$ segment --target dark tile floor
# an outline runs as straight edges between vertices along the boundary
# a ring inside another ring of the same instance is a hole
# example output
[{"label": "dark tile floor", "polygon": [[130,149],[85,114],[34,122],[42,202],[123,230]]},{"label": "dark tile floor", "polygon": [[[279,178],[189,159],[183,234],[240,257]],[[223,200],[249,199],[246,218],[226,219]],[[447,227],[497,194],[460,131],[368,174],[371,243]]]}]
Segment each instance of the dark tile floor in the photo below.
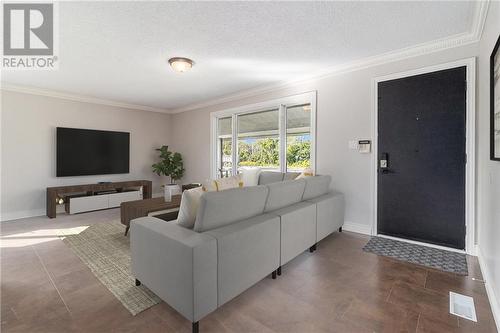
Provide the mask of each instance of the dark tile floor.
[{"label": "dark tile floor", "polygon": [[[362,247],[367,241],[367,237],[352,233],[344,232],[334,234],[321,242],[313,254],[305,252],[283,268],[283,275],[276,280],[266,278],[201,321],[200,332],[423,332],[496,332],[484,285],[472,277],[482,279],[477,259],[469,256],[469,276],[464,277],[404,263],[363,252]],[[118,219],[118,209],[98,212],[69,216],[63,214],[54,220],[41,217],[3,223],[1,237],[1,332],[190,332],[190,323],[163,302],[135,316],[131,315],[57,236],[56,229],[71,228]],[[474,297],[478,319],[475,323],[449,314],[449,290]]]}]

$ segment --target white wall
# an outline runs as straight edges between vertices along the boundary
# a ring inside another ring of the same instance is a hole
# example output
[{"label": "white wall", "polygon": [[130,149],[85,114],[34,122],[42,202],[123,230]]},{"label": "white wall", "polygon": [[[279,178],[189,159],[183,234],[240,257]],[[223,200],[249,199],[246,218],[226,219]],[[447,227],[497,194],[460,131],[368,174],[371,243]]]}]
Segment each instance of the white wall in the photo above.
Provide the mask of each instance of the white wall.
[{"label": "white wall", "polygon": [[478,60],[478,85],[477,89],[478,95],[478,142],[477,159],[478,187],[477,191],[478,219],[478,241],[480,253],[481,265],[492,307],[500,332],[500,162],[490,160],[490,77],[489,73],[490,67],[490,56],[494,46],[500,34],[500,2],[491,2],[480,46],[480,54]]},{"label": "white wall", "polygon": [[373,101],[372,92],[372,79],[376,77],[475,56],[478,56],[478,43],[461,47],[360,70],[311,81],[255,97],[230,102],[198,110],[172,115],[173,147],[183,155],[186,162],[186,173],[184,181],[202,181],[210,176],[209,164],[210,156],[210,112],[248,104],[261,102],[266,100],[313,90],[317,90],[317,173],[333,175],[333,187],[345,193],[346,197],[346,222],[362,231],[369,231],[372,224],[372,167],[370,154],[360,154],[348,149],[348,141],[354,139],[373,139],[372,126]]},{"label": "white wall", "polygon": [[[45,214],[45,187],[63,185],[93,183],[100,181],[112,181],[144,179],[153,180],[153,193],[160,192],[161,179],[150,171],[156,157],[155,148],[171,142],[170,115],[87,103],[1,90],[1,148],[1,212],[2,220]],[[130,132],[130,174],[56,178],[55,173],[55,130],[57,126],[120,131]]]}]

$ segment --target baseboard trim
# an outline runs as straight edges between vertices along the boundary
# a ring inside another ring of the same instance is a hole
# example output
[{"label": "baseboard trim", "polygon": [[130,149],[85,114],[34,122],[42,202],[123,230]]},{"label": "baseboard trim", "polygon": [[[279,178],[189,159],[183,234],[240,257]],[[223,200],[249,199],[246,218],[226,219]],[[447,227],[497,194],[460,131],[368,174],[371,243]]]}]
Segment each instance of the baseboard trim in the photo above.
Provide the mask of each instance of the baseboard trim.
[{"label": "baseboard trim", "polygon": [[494,281],[492,277],[488,267],[485,259],[479,246],[477,246],[477,254],[481,270],[483,277],[484,282],[485,280],[485,286],[488,298],[498,332],[500,332],[500,305],[498,299],[497,301],[495,290],[499,290],[494,287]]},{"label": "baseboard trim", "polygon": [[32,209],[34,210],[19,211],[6,213],[2,213],[0,217],[0,222],[3,222],[15,220],[26,218],[41,216],[44,216],[46,212],[45,209]]},{"label": "baseboard trim", "polygon": [[346,221],[345,221],[343,226],[343,230],[367,235],[371,235],[371,226],[369,225],[362,224]]}]

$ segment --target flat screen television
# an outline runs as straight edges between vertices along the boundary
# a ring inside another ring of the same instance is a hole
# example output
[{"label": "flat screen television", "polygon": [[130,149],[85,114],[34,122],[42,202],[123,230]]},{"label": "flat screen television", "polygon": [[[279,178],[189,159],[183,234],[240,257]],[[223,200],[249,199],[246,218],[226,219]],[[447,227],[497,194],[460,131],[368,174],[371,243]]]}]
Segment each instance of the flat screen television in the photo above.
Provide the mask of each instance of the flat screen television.
[{"label": "flat screen television", "polygon": [[57,151],[56,173],[57,177],[91,175],[114,174],[129,173],[129,163],[130,133],[122,132],[95,130],[57,127],[57,143],[56,147]]}]

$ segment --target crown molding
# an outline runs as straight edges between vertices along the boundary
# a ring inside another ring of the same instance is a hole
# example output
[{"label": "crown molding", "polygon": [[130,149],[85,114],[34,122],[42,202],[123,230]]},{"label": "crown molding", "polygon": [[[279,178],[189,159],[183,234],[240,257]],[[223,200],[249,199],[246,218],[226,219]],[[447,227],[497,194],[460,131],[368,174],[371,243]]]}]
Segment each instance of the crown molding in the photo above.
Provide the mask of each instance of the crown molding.
[{"label": "crown molding", "polygon": [[324,70],[316,72],[308,76],[242,91],[202,102],[190,104],[182,107],[171,109],[171,113],[180,113],[204,108],[252,97],[272,92],[312,81],[363,69],[433,53],[438,52],[479,42],[481,38],[489,6],[489,0],[485,1],[478,1],[476,4],[470,32],[459,34],[436,40],[388,52],[378,55],[336,66],[330,67]]},{"label": "crown molding", "polygon": [[333,76],[390,63],[437,52],[474,43],[478,41],[472,33],[467,33],[410,47],[393,51],[341,65],[330,67],[322,71],[313,73],[309,76],[259,87],[242,91],[232,94],[198,103],[190,104],[183,107],[172,109],[170,113],[180,113],[208,107],[260,95],[306,83],[310,81],[322,79]]},{"label": "crown molding", "polygon": [[478,42],[482,37],[484,27],[486,20],[490,2],[490,0],[486,0],[484,1],[480,1],[476,2],[475,13],[472,23],[472,29],[471,33]]},{"label": "crown molding", "polygon": [[475,9],[470,32],[456,35],[392,51],[378,55],[331,67],[325,69],[306,76],[246,90],[216,98],[171,109],[165,109],[110,100],[60,91],[11,84],[2,82],[0,90],[44,96],[81,102],[138,110],[169,114],[185,112],[204,108],[252,97],[303,84],[308,82],[389,63],[446,50],[479,42],[482,36],[483,31],[489,7],[490,0],[475,2]]},{"label": "crown molding", "polygon": [[111,100],[103,99],[82,95],[52,90],[18,85],[2,82],[0,89],[6,91],[29,94],[62,99],[73,101],[95,104],[123,108],[127,109],[145,111],[162,113],[167,114],[171,113],[170,110],[141,105],[127,103]]}]

